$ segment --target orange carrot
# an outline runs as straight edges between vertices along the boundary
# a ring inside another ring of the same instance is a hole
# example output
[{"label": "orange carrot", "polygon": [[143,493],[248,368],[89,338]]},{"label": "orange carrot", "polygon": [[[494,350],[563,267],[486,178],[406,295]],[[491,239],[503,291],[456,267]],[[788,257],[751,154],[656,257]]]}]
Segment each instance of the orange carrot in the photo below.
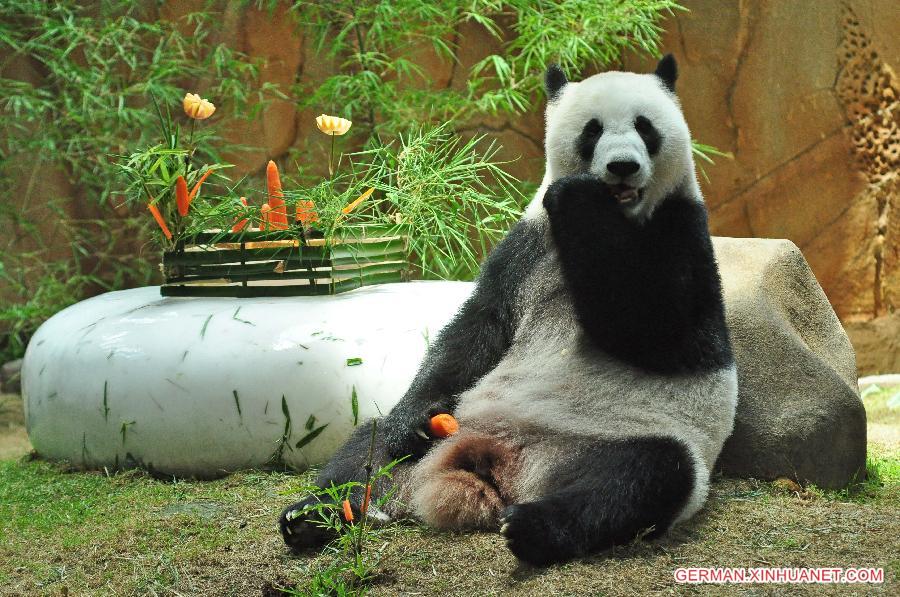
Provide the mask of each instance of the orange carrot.
[{"label": "orange carrot", "polygon": [[365,497],[362,506],[361,510],[361,514],[363,517],[366,513],[370,502],[371,496],[371,491],[372,489],[371,484],[367,484],[366,488]]},{"label": "orange carrot", "polygon": [[[232,228],[232,232],[235,233],[240,231],[245,228],[248,222],[248,218],[244,218],[235,223]],[[245,197],[241,197],[240,199],[243,205],[246,206],[248,205],[247,201]]]},{"label": "orange carrot", "polygon": [[271,211],[272,209],[269,203],[264,203],[260,210],[261,216],[261,220],[259,228],[261,232],[262,231],[268,229],[270,224]]},{"label": "orange carrot", "polygon": [[190,200],[188,194],[187,184],[183,176],[179,175],[176,181],[175,189],[177,210],[181,217],[185,217],[188,213]]},{"label": "orange carrot", "polygon": [[206,179],[212,172],[212,170],[207,170],[200,178],[195,184],[188,197],[188,205],[196,197],[202,184]]},{"label": "orange carrot", "polygon": [[313,223],[319,221],[314,202],[307,200],[297,201],[296,208],[296,220],[304,224]]},{"label": "orange carrot", "polygon": [[342,214],[347,214],[357,207],[360,203],[366,199],[374,192],[375,188],[371,187],[357,198],[341,210]]},{"label": "orange carrot", "polygon": [[344,499],[343,504],[343,511],[344,517],[347,522],[352,522],[354,519],[354,517],[349,500]]},{"label": "orange carrot", "polygon": [[171,240],[172,235],[166,224],[164,219],[155,204],[152,203],[153,199],[151,197],[151,201],[152,202],[148,203],[148,208],[151,213],[162,231],[167,240]]},{"label": "orange carrot", "polygon": [[433,437],[440,438],[445,438],[457,433],[459,429],[459,425],[455,418],[450,414],[442,413],[431,418],[429,424],[429,429]]},{"label": "orange carrot", "polygon": [[283,198],[284,196],[277,166],[271,159],[267,165],[266,173],[267,179],[268,202],[272,209],[271,222],[273,228],[287,228],[287,213]]}]

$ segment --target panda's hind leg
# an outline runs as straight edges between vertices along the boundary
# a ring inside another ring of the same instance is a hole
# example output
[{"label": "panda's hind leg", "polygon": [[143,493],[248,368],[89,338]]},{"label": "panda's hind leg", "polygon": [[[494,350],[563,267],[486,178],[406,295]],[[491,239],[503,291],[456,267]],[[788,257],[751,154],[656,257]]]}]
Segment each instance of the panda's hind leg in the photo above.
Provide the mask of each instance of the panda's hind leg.
[{"label": "panda's hind leg", "polygon": [[501,514],[501,530],[511,551],[520,559],[534,565],[545,565],[566,561],[629,542],[645,531],[650,538],[662,535],[688,506],[695,492],[695,463],[684,445],[671,438],[655,437],[604,442],[590,447],[569,463],[564,471],[554,471],[556,478],[550,480],[548,492],[537,500],[510,505]]}]

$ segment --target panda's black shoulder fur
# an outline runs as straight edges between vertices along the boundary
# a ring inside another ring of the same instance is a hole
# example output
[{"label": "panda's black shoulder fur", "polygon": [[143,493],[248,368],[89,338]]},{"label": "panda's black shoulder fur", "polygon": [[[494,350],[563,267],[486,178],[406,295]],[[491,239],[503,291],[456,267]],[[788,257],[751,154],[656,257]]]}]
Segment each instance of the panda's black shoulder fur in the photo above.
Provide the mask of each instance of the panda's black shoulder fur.
[{"label": "panda's black shoulder fur", "polygon": [[[511,344],[517,326],[516,309],[518,288],[536,264],[547,253],[541,229],[526,220],[521,220],[493,250],[482,265],[474,291],[451,322],[443,329],[428,354],[421,370],[441,380],[433,390],[452,395],[460,393],[472,385],[499,362]],[[418,375],[414,385],[420,381]]]},{"label": "panda's black shoulder fur", "polygon": [[474,291],[451,322],[444,328],[431,348],[422,369],[438,376],[442,381],[436,389],[443,393],[456,394],[468,388],[498,363],[511,344],[517,326],[515,305],[519,286],[547,251],[541,229],[526,220],[521,220],[493,250],[482,265]]},{"label": "panda's black shoulder fur", "polygon": [[547,191],[544,200],[564,276],[580,323],[588,339],[606,353],[646,370],[667,374],[717,370],[734,364],[725,317],[720,278],[708,230],[706,209],[702,203],[677,192],[663,199],[647,222],[638,222],[626,216],[607,186],[592,176],[578,176],[559,179]]},{"label": "panda's black shoulder fur", "polygon": [[516,307],[519,287],[536,264],[547,253],[542,228],[524,220],[516,225],[489,255],[483,265],[473,292],[452,320],[442,330],[428,350],[416,376],[406,393],[385,419],[383,427],[387,453],[394,458],[408,455],[421,456],[429,447],[417,432],[425,428],[430,417],[436,413],[453,411],[461,394],[497,365],[509,349],[518,324]]}]

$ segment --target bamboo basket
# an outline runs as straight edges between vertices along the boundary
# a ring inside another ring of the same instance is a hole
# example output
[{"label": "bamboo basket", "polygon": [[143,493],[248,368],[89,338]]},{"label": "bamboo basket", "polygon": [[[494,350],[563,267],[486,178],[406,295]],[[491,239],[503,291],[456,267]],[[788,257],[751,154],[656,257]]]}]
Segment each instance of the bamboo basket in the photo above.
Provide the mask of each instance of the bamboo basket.
[{"label": "bamboo basket", "polygon": [[362,231],[351,231],[332,241],[286,237],[285,232],[245,231],[235,233],[215,231],[200,233],[190,243],[180,242],[173,251],[164,251],[161,267],[165,278],[160,292],[164,296],[244,297],[333,295],[364,286],[408,280],[407,239],[399,235],[391,235],[389,228],[367,227]]}]

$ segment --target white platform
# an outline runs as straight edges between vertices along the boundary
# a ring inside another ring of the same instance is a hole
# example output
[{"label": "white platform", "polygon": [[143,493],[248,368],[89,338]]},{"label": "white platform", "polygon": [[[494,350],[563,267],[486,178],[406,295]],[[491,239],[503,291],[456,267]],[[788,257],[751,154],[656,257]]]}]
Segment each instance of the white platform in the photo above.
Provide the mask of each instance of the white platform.
[{"label": "white platform", "polygon": [[[22,383],[28,434],[39,454],[92,468],[140,465],[162,473],[183,476],[212,477],[237,469],[269,465],[279,453],[285,464],[300,468],[326,460],[353,430],[351,396],[356,388],[360,421],[390,409],[407,389],[427,346],[471,292],[472,284],[456,282],[416,282],[363,288],[332,297],[256,298],[162,298],[156,286],[103,294],[65,309],[43,324],[31,340],[23,364]],[[299,449],[296,444],[324,424],[328,426]]]}]

